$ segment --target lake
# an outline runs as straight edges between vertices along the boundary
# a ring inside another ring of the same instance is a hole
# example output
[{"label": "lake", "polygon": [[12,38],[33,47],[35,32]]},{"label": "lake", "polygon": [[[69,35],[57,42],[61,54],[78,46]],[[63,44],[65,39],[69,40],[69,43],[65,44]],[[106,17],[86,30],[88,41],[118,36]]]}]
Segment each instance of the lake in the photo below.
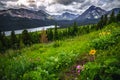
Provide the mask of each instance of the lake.
[{"label": "lake", "polygon": [[[56,25],[52,25],[50,26],[46,26],[34,28],[25,29],[29,31],[27,32],[34,32],[44,30],[42,29],[46,30],[50,28],[54,28],[55,26]],[[24,29],[20,30],[15,30],[15,34],[21,34]],[[8,36],[11,34],[11,31],[5,31],[5,35]],[[57,27],[59,27],[58,25]]]}]

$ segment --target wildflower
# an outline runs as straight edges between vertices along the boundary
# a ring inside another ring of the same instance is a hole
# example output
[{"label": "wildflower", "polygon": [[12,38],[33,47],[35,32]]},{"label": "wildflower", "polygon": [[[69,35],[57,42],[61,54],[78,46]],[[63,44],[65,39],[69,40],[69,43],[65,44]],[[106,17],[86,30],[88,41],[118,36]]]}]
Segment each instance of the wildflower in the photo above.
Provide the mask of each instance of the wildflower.
[{"label": "wildflower", "polygon": [[97,50],[92,50],[88,53],[91,55],[95,55],[96,51]]},{"label": "wildflower", "polygon": [[76,66],[76,70],[79,76],[80,72],[84,70],[84,66],[80,65],[78,65]]},{"label": "wildflower", "polygon": [[81,66],[79,65],[78,66],[77,64],[76,69],[79,76],[81,70]]},{"label": "wildflower", "polygon": [[106,35],[106,32],[102,32],[102,35]]},{"label": "wildflower", "polygon": [[76,69],[80,69],[81,67],[79,64],[76,68]]},{"label": "wildflower", "polygon": [[79,73],[80,73],[80,70],[76,71]]}]

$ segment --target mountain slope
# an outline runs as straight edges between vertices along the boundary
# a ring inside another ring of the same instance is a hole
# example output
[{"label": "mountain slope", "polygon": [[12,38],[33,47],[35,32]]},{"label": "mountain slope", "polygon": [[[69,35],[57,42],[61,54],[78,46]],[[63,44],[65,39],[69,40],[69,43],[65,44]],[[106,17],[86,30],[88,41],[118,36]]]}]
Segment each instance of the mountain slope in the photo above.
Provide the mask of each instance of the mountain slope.
[{"label": "mountain slope", "polygon": [[93,24],[98,22],[100,17],[105,14],[106,14],[110,15],[113,10],[115,11],[115,15],[116,14],[120,11],[120,8],[115,8],[109,11],[106,11],[102,9],[99,7],[92,6],[90,7],[82,14],[78,16],[79,15],[72,14],[68,12],[64,13],[61,15],[50,15],[44,11],[40,10],[38,11],[34,11],[21,8],[19,9],[15,9],[1,10],[0,13],[0,30],[4,31],[13,30],[19,29],[32,28],[36,27],[45,26],[54,25],[56,23],[60,26],[65,27],[72,24],[72,23],[76,21],[78,24],[79,25]]},{"label": "mountain slope", "polygon": [[37,27],[46,26],[52,25],[56,22],[53,20],[46,20],[34,19],[19,17],[13,17],[8,14],[4,14],[6,15],[0,15],[0,23],[1,21],[0,26],[0,30],[3,31],[17,30],[24,29],[33,28]]},{"label": "mountain slope", "polygon": [[91,19],[97,19],[101,17],[102,15],[106,14],[107,11],[104,10],[99,7],[93,6],[90,7],[82,14],[77,18],[76,19],[76,20],[80,20]]},{"label": "mountain slope", "polygon": [[4,15],[10,15],[12,17],[27,18],[30,19],[38,19],[43,20],[47,19],[47,17],[51,16],[45,12],[41,10],[37,11],[34,11],[26,9],[21,8],[19,9],[12,9],[4,10],[0,11],[0,15],[6,16]]},{"label": "mountain slope", "polygon": [[119,12],[120,10],[120,8],[115,8],[111,10],[107,12],[107,13],[109,17],[113,10],[116,16]]},{"label": "mountain slope", "polygon": [[53,18],[56,20],[72,20],[78,17],[80,15],[76,15],[68,12],[66,12],[61,15],[53,15]]}]

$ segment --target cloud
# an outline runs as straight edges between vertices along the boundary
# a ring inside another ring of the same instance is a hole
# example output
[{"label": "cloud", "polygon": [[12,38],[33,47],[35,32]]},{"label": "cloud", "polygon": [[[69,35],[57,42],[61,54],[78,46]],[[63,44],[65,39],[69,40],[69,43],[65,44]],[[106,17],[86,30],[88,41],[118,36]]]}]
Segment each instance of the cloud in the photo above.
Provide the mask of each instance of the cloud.
[{"label": "cloud", "polygon": [[69,12],[77,14],[81,14],[83,12],[92,5],[94,5],[102,8],[106,10],[110,10],[117,7],[118,8],[120,8],[120,0],[1,0],[0,3],[0,9],[16,8],[26,8],[36,10],[44,10],[51,14],[60,14],[66,11]]},{"label": "cloud", "polygon": [[68,5],[72,3],[73,2],[77,2],[81,3],[85,1],[86,0],[55,0],[56,2],[61,4]]},{"label": "cloud", "polygon": [[0,4],[0,9],[4,9],[4,5],[1,1]]}]

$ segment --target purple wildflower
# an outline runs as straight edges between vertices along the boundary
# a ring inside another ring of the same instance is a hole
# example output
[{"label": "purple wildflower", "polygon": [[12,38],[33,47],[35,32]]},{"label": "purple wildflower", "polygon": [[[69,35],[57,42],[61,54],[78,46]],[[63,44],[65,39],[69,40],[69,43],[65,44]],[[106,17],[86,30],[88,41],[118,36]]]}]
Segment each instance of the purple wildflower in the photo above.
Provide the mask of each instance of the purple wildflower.
[{"label": "purple wildflower", "polygon": [[76,68],[76,69],[80,69],[81,67],[79,64]]}]

